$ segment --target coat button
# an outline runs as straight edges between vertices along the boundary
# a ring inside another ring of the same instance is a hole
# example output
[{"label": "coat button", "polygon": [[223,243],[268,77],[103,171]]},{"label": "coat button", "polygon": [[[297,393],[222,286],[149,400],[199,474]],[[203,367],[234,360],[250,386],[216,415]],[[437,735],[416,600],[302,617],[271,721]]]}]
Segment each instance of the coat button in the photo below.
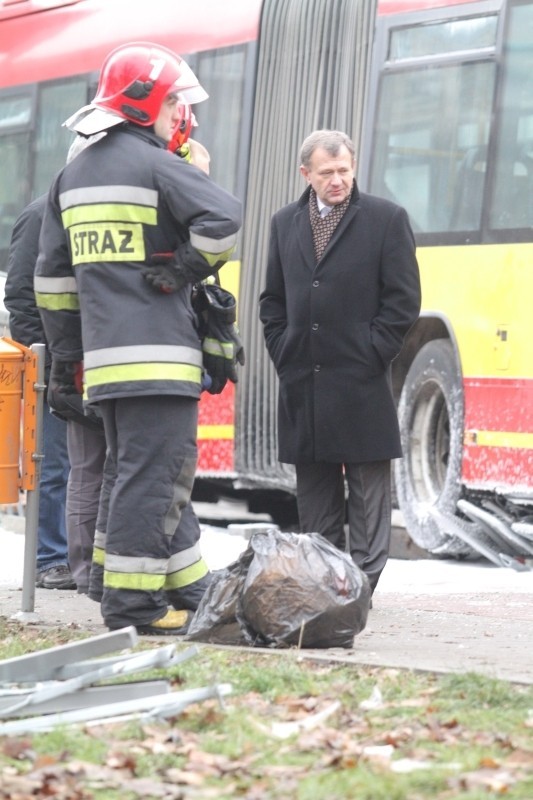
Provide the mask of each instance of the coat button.
[{"label": "coat button", "polygon": [[319,372],[321,369],[321,365],[319,364],[315,364],[314,366],[314,370],[315,372]]},{"label": "coat button", "polygon": [[319,324],[315,322],[312,326],[312,330],[314,331],[318,330],[319,326]]},{"label": "coat button", "polygon": [[319,282],[320,281],[317,280],[313,281],[313,282],[312,286],[316,288],[317,287],[319,286]]}]

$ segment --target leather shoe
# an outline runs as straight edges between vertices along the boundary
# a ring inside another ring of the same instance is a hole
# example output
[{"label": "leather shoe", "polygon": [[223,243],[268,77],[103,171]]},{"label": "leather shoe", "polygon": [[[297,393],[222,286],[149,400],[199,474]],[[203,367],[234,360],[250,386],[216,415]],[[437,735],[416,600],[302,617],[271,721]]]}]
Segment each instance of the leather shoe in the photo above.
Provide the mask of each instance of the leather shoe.
[{"label": "leather shoe", "polygon": [[168,610],[162,618],[156,620],[149,624],[140,625],[136,626],[137,632],[141,635],[186,635],[189,625],[193,617],[193,613],[186,610]]},{"label": "leather shoe", "polygon": [[40,571],[36,576],[35,586],[38,588],[70,590],[75,590],[77,587],[70,570],[67,565],[60,565],[44,570]]}]

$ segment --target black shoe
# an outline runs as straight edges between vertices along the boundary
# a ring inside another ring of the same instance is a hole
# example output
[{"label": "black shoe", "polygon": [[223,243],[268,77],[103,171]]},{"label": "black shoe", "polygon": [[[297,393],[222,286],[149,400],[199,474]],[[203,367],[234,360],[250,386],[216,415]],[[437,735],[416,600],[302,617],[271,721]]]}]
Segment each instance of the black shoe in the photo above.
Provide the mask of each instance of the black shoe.
[{"label": "black shoe", "polygon": [[37,588],[69,590],[75,590],[77,587],[70,570],[68,566],[64,565],[59,565],[42,571],[37,574],[35,584]]},{"label": "black shoe", "polygon": [[141,635],[186,635],[190,623],[194,615],[190,611],[182,610],[168,610],[165,616],[149,624],[141,625],[136,626],[137,632]]}]

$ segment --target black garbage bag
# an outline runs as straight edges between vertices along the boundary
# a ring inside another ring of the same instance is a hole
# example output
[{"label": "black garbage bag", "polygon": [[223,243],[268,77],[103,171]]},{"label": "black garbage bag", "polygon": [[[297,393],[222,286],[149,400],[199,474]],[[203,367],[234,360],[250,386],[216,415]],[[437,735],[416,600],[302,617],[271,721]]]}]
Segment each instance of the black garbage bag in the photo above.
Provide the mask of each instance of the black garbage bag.
[{"label": "black garbage bag", "polygon": [[242,590],[249,566],[254,554],[249,546],[237,560],[224,569],[216,571],[213,575],[211,582],[202,599],[189,626],[187,640],[230,645],[249,645],[253,643],[248,634],[246,626],[239,622],[237,616]]},{"label": "black garbage bag", "polygon": [[352,647],[354,636],[366,626],[371,594],[368,579],[346,554],[337,549],[318,533],[299,534],[268,530],[253,534],[247,549],[235,563],[217,575],[205,595],[191,623],[188,639],[218,643],[277,647],[296,646],[307,648]]}]

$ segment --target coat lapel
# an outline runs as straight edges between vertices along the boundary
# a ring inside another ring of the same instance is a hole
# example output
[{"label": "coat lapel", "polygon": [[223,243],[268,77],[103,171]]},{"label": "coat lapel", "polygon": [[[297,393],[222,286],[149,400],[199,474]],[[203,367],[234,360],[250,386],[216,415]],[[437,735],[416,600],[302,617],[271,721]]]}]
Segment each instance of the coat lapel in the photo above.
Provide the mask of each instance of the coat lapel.
[{"label": "coat lapel", "polygon": [[325,248],[321,258],[319,264],[327,257],[330,251],[339,241],[348,230],[355,218],[358,211],[358,204],[350,203],[350,204],[339,223]]},{"label": "coat lapel", "polygon": [[316,265],[313,238],[309,215],[309,208],[307,203],[299,207],[294,218],[294,222],[297,240],[302,253],[305,264],[311,271],[315,269]]}]

